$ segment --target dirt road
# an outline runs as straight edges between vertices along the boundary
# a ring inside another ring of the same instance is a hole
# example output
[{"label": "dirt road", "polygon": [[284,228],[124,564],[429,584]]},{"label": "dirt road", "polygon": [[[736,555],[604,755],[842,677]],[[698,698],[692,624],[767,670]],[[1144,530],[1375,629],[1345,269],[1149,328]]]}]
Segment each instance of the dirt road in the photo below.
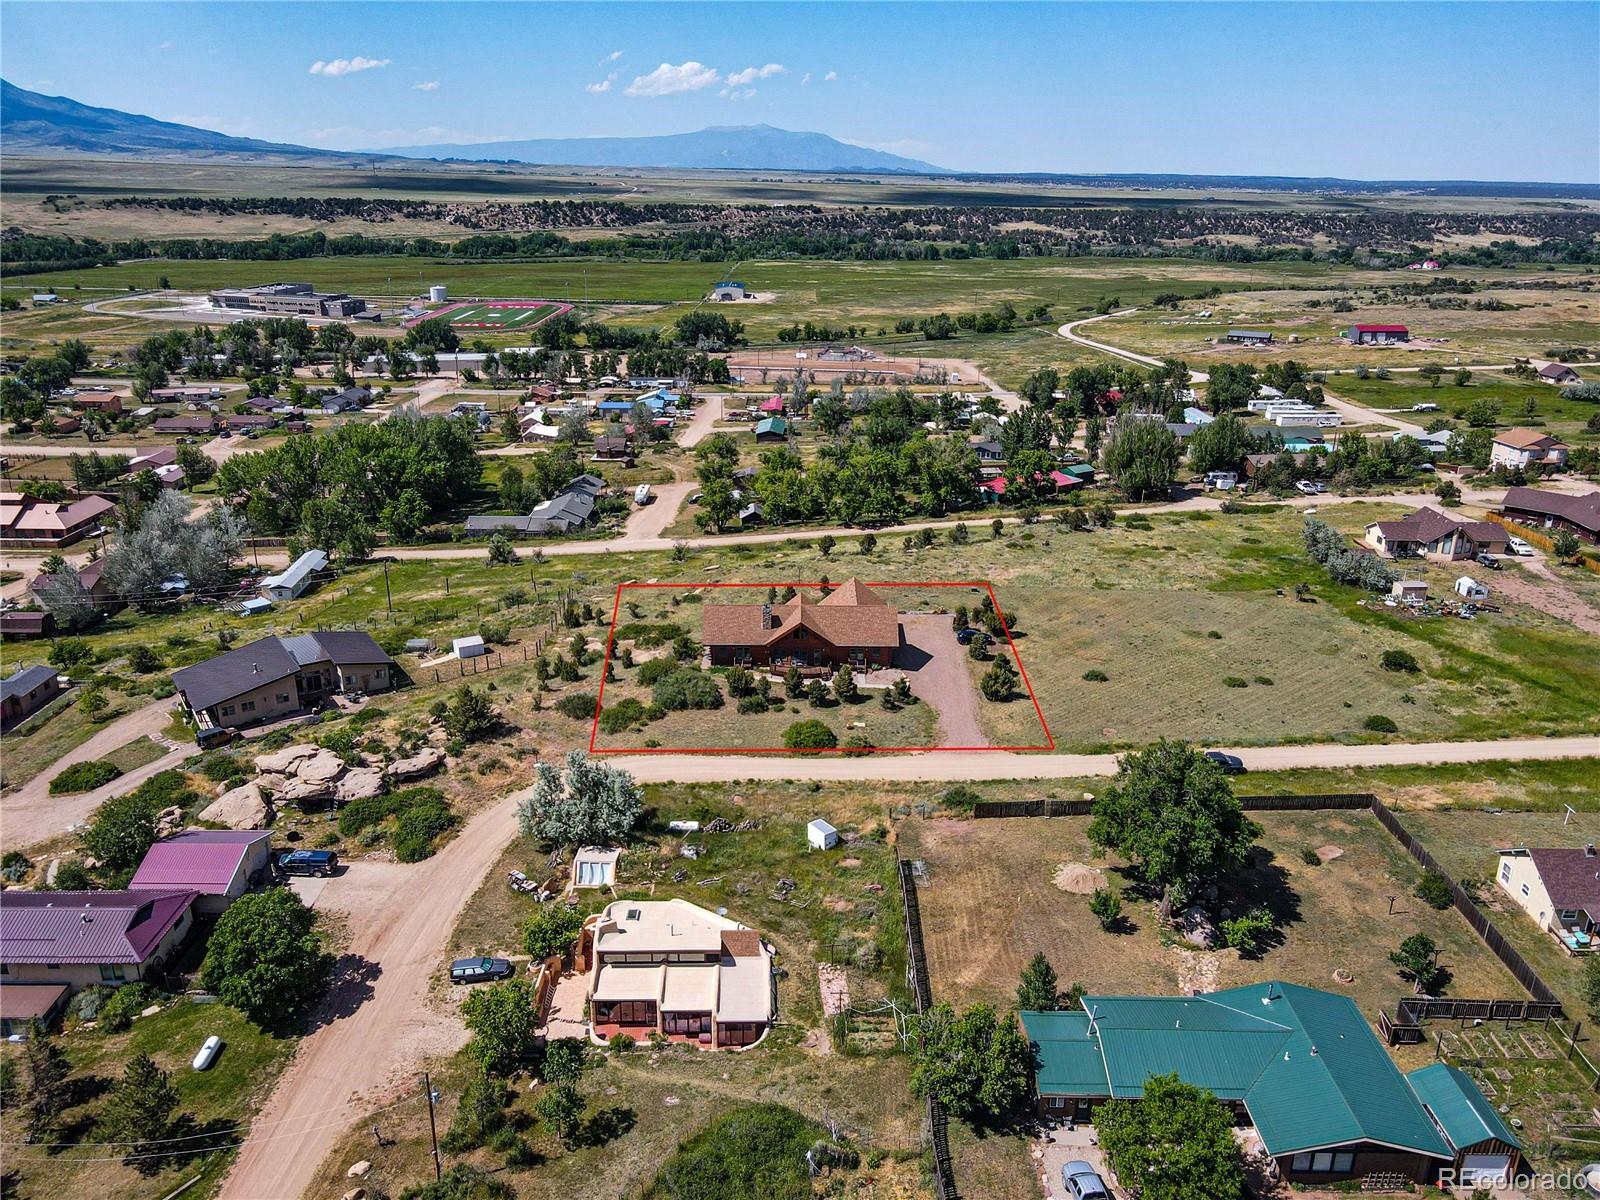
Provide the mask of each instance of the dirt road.
[{"label": "dirt road", "polygon": [[651,485],[654,498],[649,505],[636,506],[629,516],[622,536],[607,544],[618,550],[650,548],[666,540],[662,535],[677,517],[681,507],[688,495],[700,486],[692,481]]},{"label": "dirt road", "polygon": [[914,695],[934,707],[938,714],[939,745],[946,747],[988,747],[991,743],[982,731],[978,715],[978,698],[966,666],[966,651],[956,640],[952,616],[948,614],[908,613],[901,618],[905,645],[897,653],[895,663],[903,668]]},{"label": "dirt road", "polygon": [[1495,594],[1529,606],[1568,623],[1583,631],[1600,636],[1600,611],[1571,589],[1543,557],[1515,559],[1516,565],[1497,573],[1480,574],[1479,578],[1490,586],[1492,599]]},{"label": "dirt road", "polygon": [[112,721],[11,794],[0,798],[0,826],[6,849],[20,849],[50,839],[83,820],[106,799],[126,793],[155,774],[175,766],[196,751],[192,746],[180,747],[94,791],[70,796],[50,796],[48,782],[66,766],[99,758],[125,744],[165,729],[172,716],[174,701],[168,697],[132,711]]},{"label": "dirt road", "polygon": [[412,1066],[427,1056],[452,1052],[465,1041],[465,1032],[449,1011],[434,1007],[428,994],[456,920],[482,876],[516,833],[515,802],[509,797],[470,820],[459,836],[434,857],[416,865],[357,862],[320,892],[316,908],[340,913],[346,923],[350,940],[323,1023],[304,1039],[259,1115],[219,1194],[226,1200],[292,1200],[305,1192],[317,1169],[351,1122],[388,1100]]}]

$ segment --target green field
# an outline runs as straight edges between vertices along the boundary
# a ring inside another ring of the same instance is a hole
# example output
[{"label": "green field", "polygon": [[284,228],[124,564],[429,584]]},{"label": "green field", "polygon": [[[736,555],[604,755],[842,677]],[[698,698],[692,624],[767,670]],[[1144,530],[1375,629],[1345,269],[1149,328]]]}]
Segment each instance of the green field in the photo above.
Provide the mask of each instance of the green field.
[{"label": "green field", "polygon": [[[1395,375],[1386,381],[1371,376],[1363,381],[1347,371],[1327,379],[1326,390],[1340,397],[1380,410],[1395,411],[1401,418],[1425,425],[1440,417],[1460,422],[1467,406],[1486,399],[1497,407],[1496,428],[1519,426],[1546,429],[1562,437],[1582,441],[1600,437],[1585,430],[1585,423],[1600,410],[1600,404],[1563,399],[1561,387],[1512,378],[1497,371],[1474,373],[1468,385],[1456,387],[1448,370],[1437,387],[1415,374]],[[1437,404],[1439,412],[1410,414],[1411,406],[1422,403]],[[1600,369],[1579,367],[1588,379],[1600,378]]]}]

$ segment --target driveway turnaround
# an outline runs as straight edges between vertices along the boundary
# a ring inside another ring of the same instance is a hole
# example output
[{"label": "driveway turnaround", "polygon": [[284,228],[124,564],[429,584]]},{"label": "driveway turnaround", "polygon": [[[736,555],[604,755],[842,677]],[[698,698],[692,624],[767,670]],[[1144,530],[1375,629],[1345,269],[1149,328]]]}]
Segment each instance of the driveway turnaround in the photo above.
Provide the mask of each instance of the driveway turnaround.
[{"label": "driveway turnaround", "polygon": [[913,695],[932,706],[939,715],[939,746],[987,748],[990,744],[981,727],[978,715],[978,696],[966,666],[966,651],[957,641],[953,627],[953,618],[950,614],[909,613],[902,615],[903,643],[896,653],[894,665],[902,670],[909,681]]}]

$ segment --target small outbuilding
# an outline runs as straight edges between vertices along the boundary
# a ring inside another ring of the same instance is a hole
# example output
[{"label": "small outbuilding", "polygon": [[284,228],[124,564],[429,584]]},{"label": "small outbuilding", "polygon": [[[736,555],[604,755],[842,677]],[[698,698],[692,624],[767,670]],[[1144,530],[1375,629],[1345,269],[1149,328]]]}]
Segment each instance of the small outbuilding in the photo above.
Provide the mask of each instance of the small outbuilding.
[{"label": "small outbuilding", "polygon": [[1399,580],[1393,583],[1391,590],[1391,596],[1395,599],[1402,602],[1421,602],[1426,600],[1428,596],[1428,586],[1425,581],[1415,580]]},{"label": "small outbuilding", "polygon": [[275,601],[285,601],[297,598],[307,590],[317,573],[326,570],[329,562],[328,554],[318,549],[307,549],[284,572],[263,579],[260,588],[262,597]]},{"label": "small outbuilding", "polygon": [[1489,587],[1469,576],[1462,576],[1455,581],[1454,590],[1456,594],[1469,600],[1476,601],[1486,600],[1489,595]]},{"label": "small outbuilding", "polygon": [[473,635],[452,640],[452,654],[459,659],[466,659],[486,655],[488,649],[482,637],[477,635]]},{"label": "small outbuilding", "polygon": [[824,819],[819,818],[811,821],[807,827],[807,839],[809,848],[819,850],[831,849],[838,844],[839,838],[836,828]]}]

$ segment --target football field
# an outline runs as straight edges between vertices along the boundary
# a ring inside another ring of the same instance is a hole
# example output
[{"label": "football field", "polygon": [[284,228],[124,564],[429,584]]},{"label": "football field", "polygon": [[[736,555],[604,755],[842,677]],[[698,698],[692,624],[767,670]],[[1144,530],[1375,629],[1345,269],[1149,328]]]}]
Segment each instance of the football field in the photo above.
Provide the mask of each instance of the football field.
[{"label": "football field", "polygon": [[511,332],[532,328],[550,317],[571,310],[568,303],[537,301],[459,302],[430,312],[418,320],[445,319],[454,329]]}]

